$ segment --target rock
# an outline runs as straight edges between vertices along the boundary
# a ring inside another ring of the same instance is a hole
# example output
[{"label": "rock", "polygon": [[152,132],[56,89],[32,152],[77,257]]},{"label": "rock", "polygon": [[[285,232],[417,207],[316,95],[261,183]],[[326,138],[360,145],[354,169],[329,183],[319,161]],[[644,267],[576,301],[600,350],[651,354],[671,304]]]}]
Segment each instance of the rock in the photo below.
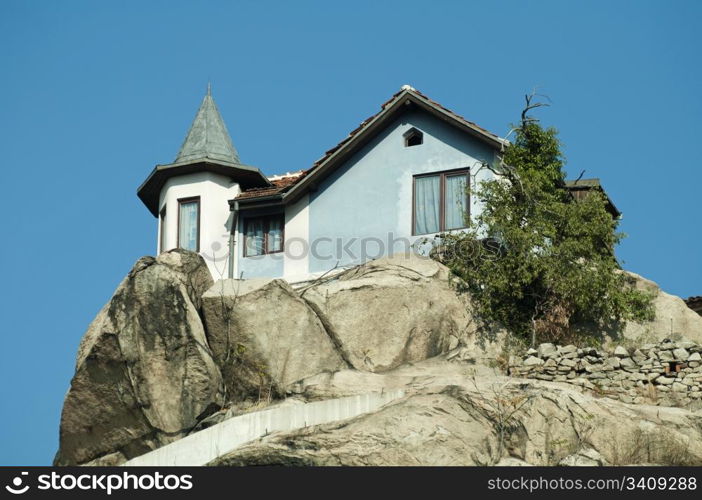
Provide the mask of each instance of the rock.
[{"label": "rock", "polygon": [[591,374],[599,372],[601,372],[603,368],[603,364],[587,364],[589,365],[585,365],[585,371]]},{"label": "rock", "polygon": [[662,376],[658,376],[654,381],[654,383],[662,385],[672,385],[675,381],[675,379],[671,377]]},{"label": "rock", "polygon": [[562,358],[558,364],[569,368],[573,368],[575,367],[577,363],[572,359],[566,358]]},{"label": "rock", "polygon": [[585,347],[587,348],[583,348],[579,349],[579,356],[581,357],[592,356],[596,355],[597,351],[595,348],[589,347]]},{"label": "rock", "polygon": [[506,467],[527,466],[532,466],[532,465],[522,460],[512,457],[507,457],[502,459],[495,465],[499,467]]},{"label": "rock", "polygon": [[676,347],[684,349],[699,348],[699,345],[694,342],[682,340],[676,342]]},{"label": "rock", "polygon": [[690,356],[690,355],[686,349],[680,347],[673,350],[673,355],[675,360],[682,361],[687,361]]},{"label": "rock", "polygon": [[197,422],[198,416],[211,405],[224,403],[221,375],[213,360],[199,313],[201,295],[212,285],[212,278],[203,259],[197,254],[181,250],[174,250],[157,256],[140,258],[89,327],[80,343],[76,364],[76,371],[65,399],[61,416],[60,447],[55,459],[55,465],[96,464],[115,465],[184,436]]},{"label": "rock", "polygon": [[[374,412],[343,421],[267,436],[219,457],[209,465],[361,465],[378,466],[531,464],[539,466],[563,464],[574,465],[631,465],[649,463],[672,465],[693,465],[702,463],[702,430],[694,413],[682,409],[624,404],[606,397],[592,397],[569,384],[507,378],[476,366],[457,365],[447,366],[436,360],[429,360],[380,374],[363,373],[346,370],[302,383],[304,395],[313,398],[357,394],[384,387],[388,390],[402,388],[406,395]],[[499,423],[509,401],[520,406],[512,415],[508,432],[500,440]]]},{"label": "rock", "polygon": [[699,352],[695,352],[688,357],[687,361],[690,362],[697,362],[702,361],[702,357]]},{"label": "rock", "polygon": [[677,381],[673,383],[671,387],[674,392],[687,392],[688,388],[687,385],[684,384]]},{"label": "rock", "polygon": [[674,360],[674,356],[670,350],[662,350],[658,352],[658,359],[663,362],[667,362],[672,361]]},{"label": "rock", "polygon": [[611,357],[606,359],[605,364],[615,369],[620,367],[621,363],[620,364],[620,359],[617,357]]},{"label": "rock", "polygon": [[632,353],[632,358],[639,364],[646,360],[647,358],[646,354],[645,354],[639,349],[635,349],[633,355]]},{"label": "rock", "polygon": [[590,448],[585,448],[574,454],[568,456],[561,460],[558,465],[563,466],[598,466],[607,465],[607,463],[597,451]]},{"label": "rock", "polygon": [[625,348],[621,346],[617,346],[614,350],[614,356],[621,358],[625,358],[629,357],[629,353],[626,348]]},{"label": "rock", "polygon": [[569,344],[571,345],[563,346],[559,346],[558,349],[558,353],[562,355],[564,355],[572,353],[577,353],[578,349],[575,345]]},{"label": "rock", "polygon": [[555,345],[550,343],[543,343],[538,346],[538,356],[541,358],[555,357],[559,353]]},{"label": "rock", "polygon": [[[642,342],[659,341],[667,337],[683,338],[687,340],[702,343],[702,317],[689,308],[681,298],[662,291],[657,284],[638,275],[630,272],[626,272],[632,285],[637,289],[647,291],[653,295],[653,305],[655,313],[655,320],[646,322],[627,322],[621,331],[621,337]],[[615,332],[610,332],[610,336],[615,339],[620,336]]]},{"label": "rock", "polygon": [[465,296],[458,296],[451,283],[448,269],[435,261],[417,256],[398,255],[377,260],[338,274],[333,280],[316,284],[300,293],[322,320],[342,347],[347,360],[355,369],[376,372],[386,371],[402,364],[416,362],[445,352],[454,347],[460,339],[466,339],[474,329]]},{"label": "rock", "polygon": [[634,369],[638,368],[638,366],[632,359],[627,357],[628,358],[624,358],[620,359],[620,366],[625,369]]},{"label": "rock", "polygon": [[315,312],[285,281],[278,279],[264,279],[234,280],[219,280],[203,296],[203,308],[209,341],[215,360],[220,367],[229,396],[232,400],[255,399],[283,396],[289,385],[296,381],[326,371],[335,371],[349,366],[342,357],[343,347],[339,345],[331,326],[325,325]]}]

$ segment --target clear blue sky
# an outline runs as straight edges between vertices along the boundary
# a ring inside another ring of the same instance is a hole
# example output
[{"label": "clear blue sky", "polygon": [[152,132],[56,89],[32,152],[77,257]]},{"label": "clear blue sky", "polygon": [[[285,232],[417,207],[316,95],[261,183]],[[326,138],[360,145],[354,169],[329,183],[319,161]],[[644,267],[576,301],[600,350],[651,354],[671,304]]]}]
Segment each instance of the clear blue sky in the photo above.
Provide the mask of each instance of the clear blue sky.
[{"label": "clear blue sky", "polygon": [[1,248],[0,465],[50,463],[56,450],[61,403],[70,381],[79,337],[137,258],[155,251],[156,222],[134,193],[156,163],[172,162],[209,81],[243,161],[272,174],[306,168],[407,82],[462,115],[496,133],[504,135],[522,107],[524,93],[537,86],[554,101],[539,117],[560,129],[571,174],[599,177],[624,215],[622,229],[629,235],[618,251],[627,268],[659,282],[665,290],[683,296],[702,294],[700,203],[702,165],[696,153],[702,120],[702,1],[575,2],[471,1],[450,2],[380,1],[328,2],[145,2],[3,1],[0,5],[0,151],[4,231]]}]

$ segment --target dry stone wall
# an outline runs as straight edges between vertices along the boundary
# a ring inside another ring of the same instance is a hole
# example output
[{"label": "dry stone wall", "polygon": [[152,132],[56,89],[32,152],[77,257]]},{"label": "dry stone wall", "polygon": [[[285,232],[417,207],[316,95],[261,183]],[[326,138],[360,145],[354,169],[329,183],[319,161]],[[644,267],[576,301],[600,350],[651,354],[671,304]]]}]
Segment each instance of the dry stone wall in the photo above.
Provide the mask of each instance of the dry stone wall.
[{"label": "dry stone wall", "polygon": [[647,404],[693,408],[702,408],[702,345],[687,341],[672,341],[667,339],[657,344],[644,344],[632,350],[619,345],[611,353],[592,348],[579,348],[573,345],[559,346],[548,343],[539,345],[537,349],[529,349],[524,356],[511,356],[509,366],[509,375],[549,381],[565,382],[581,386],[599,394],[621,400],[626,403]]}]

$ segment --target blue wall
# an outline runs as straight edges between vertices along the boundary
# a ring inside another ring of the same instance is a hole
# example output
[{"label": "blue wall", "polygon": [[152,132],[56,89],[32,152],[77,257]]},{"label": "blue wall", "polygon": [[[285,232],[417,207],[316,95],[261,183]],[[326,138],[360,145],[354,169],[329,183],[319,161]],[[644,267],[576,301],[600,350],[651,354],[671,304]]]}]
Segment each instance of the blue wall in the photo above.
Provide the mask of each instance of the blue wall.
[{"label": "blue wall", "polygon": [[[339,260],[340,266],[360,263],[368,259],[403,251],[411,242],[424,237],[412,237],[412,175],[461,168],[471,168],[472,174],[477,171],[480,161],[493,162],[495,150],[427,113],[411,111],[401,117],[321,183],[318,190],[311,195],[309,213],[310,245],[318,250],[309,256],[309,272],[320,272],[333,268]],[[403,134],[414,126],[425,134],[423,144],[405,148]],[[487,169],[482,169],[477,178],[470,178],[473,184],[492,175]],[[480,207],[475,199],[471,199],[471,214],[477,214]],[[353,238],[366,237],[365,244]],[[396,238],[404,238],[408,243],[398,242]]]}]

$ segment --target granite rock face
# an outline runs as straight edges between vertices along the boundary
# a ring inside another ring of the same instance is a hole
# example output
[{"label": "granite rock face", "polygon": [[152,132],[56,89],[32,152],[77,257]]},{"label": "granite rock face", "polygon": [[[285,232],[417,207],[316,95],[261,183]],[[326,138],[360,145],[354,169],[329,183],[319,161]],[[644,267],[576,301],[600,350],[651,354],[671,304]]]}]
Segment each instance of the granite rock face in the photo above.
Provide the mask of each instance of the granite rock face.
[{"label": "granite rock face", "polygon": [[[480,343],[468,298],[457,294],[446,266],[414,255],[383,258],[294,288],[280,279],[224,280],[214,283],[200,255],[176,249],[156,257],[141,258],[91,324],[80,343],[74,376],[63,407],[56,465],[115,465],[244,412],[256,411],[289,396],[309,401],[399,389],[407,396],[374,412],[345,421],[266,437],[217,459],[219,465],[281,464],[292,465],[455,465],[502,464],[538,465],[699,464],[702,459],[702,421],[696,408],[702,407],[702,318],[643,278],[634,277],[635,285],[654,292],[657,320],[644,324],[627,324],[618,333],[604,332],[605,344],[600,348],[544,344],[518,357],[503,349],[509,333],[496,329],[491,341]],[[510,367],[511,378],[490,368],[497,365]]]},{"label": "granite rock face", "polygon": [[184,436],[196,423],[202,412],[224,402],[221,374],[212,357],[199,313],[202,295],[213,283],[203,258],[194,253],[174,250],[156,257],[145,257],[139,260],[89,327],[80,344],[74,376],[63,406],[60,429],[60,447],[55,460],[56,465],[94,464],[116,464]]},{"label": "granite rock face", "polygon": [[649,292],[653,295],[653,306],[655,313],[655,317],[652,321],[640,322],[629,321],[625,324],[621,332],[608,332],[609,336],[616,340],[617,338],[652,343],[668,338],[687,340],[702,344],[702,317],[689,308],[684,300],[676,296],[666,293],[654,282],[634,273],[626,272],[635,288]]},{"label": "granite rock face", "polygon": [[236,449],[214,460],[210,465],[312,465],[316,466],[361,465],[381,466],[418,465],[632,465],[637,464],[702,465],[702,415],[676,408],[626,404],[606,397],[597,397],[568,384],[506,377],[485,367],[461,361],[447,361],[447,355],[379,374],[348,370],[300,381],[297,392],[310,400],[400,388],[407,396],[389,403],[375,412],[338,422],[267,436]]},{"label": "granite rock face", "polygon": [[302,292],[304,298],[329,327],[351,366],[357,370],[379,372],[389,370],[402,364],[416,362],[442,353],[457,346],[460,340],[468,337],[471,320],[464,297],[459,297],[451,286],[447,268],[433,260],[414,256],[399,255],[394,257],[375,260],[347,271],[327,282],[317,284]]},{"label": "granite rock face", "polygon": [[284,394],[284,388],[296,381],[321,372],[337,370],[348,367],[318,316],[307,304],[285,281],[277,279],[253,279],[249,280],[220,280],[203,295],[203,307],[209,341],[216,363],[221,367],[229,400],[276,398]]}]

